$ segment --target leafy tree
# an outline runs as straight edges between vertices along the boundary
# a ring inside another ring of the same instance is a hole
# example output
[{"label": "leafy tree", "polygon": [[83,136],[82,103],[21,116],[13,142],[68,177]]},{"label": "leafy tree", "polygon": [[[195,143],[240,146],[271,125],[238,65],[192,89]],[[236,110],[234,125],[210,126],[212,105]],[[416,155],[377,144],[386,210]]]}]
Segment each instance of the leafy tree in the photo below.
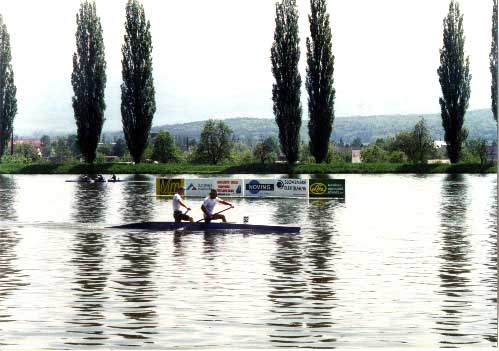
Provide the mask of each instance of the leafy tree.
[{"label": "leafy tree", "polygon": [[486,140],[482,138],[477,138],[479,139],[472,140],[467,143],[468,150],[472,153],[471,154],[479,159],[481,167],[483,167],[487,161],[488,155],[488,151],[487,144]]},{"label": "leafy tree", "polygon": [[139,163],[147,144],[154,114],[156,110],[155,97],[152,70],[152,40],[150,32],[150,22],[146,21],[144,7],[136,0],[129,0],[126,7],[125,42],[122,48],[122,72],[123,82],[121,86],[121,110],[123,129],[127,145],[134,162]]},{"label": "leafy tree", "polygon": [[21,144],[16,144],[14,147],[14,155],[15,155],[19,157],[23,157],[31,162],[37,160],[39,157],[38,153],[34,145],[27,143],[19,143]]},{"label": "leafy tree", "polygon": [[215,121],[210,119],[205,123],[200,136],[200,140],[197,146],[195,154],[195,159],[200,162],[207,162],[212,164],[216,164],[230,157],[232,146],[233,148],[232,137],[233,133],[229,126],[222,121]]},{"label": "leafy tree", "polygon": [[311,38],[307,38],[306,44],[307,46],[307,68],[306,87],[309,96],[308,101],[309,119],[308,128],[310,139],[310,152],[314,156],[316,163],[321,163],[326,157],[334,119],[334,106],[335,90],[333,86],[334,58],[332,51],[332,36],[329,21],[329,15],[326,8],[326,0],[311,0],[311,13],[309,17]]},{"label": "leafy tree", "polygon": [[400,132],[396,134],[394,139],[390,140],[387,145],[386,149],[390,152],[401,151],[406,155],[409,160],[414,161],[416,157],[416,154],[413,141],[413,134],[409,131],[403,131],[405,132]]},{"label": "leafy tree", "polygon": [[104,45],[100,20],[97,15],[95,2],[86,0],[81,3],[77,19],[76,43],[77,49],[73,56],[73,65],[72,82],[74,93],[72,101],[77,128],[78,143],[84,160],[89,163],[93,163],[96,157],[96,151],[104,121],[104,113],[105,107],[104,93],[106,82],[105,70],[106,66]]},{"label": "leafy tree", "polygon": [[78,143],[78,139],[77,135],[71,134],[73,135],[69,135],[67,139],[67,145],[68,145],[71,152],[71,155],[76,158],[79,158],[81,154],[81,152]]},{"label": "leafy tree", "polygon": [[41,147],[41,151],[43,156],[48,156],[50,152],[51,146],[51,140],[49,136],[47,135],[43,135],[40,139]]},{"label": "leafy tree", "polygon": [[269,135],[269,137],[255,145],[253,152],[254,157],[262,163],[266,162],[271,163],[276,161],[279,151],[279,146],[277,141],[275,137]]},{"label": "leafy tree", "polygon": [[432,138],[429,130],[424,119],[420,119],[422,120],[416,124],[412,133],[412,143],[414,150],[414,157],[413,161],[420,163],[426,163],[429,158],[434,152],[434,141]]},{"label": "leafy tree", "polygon": [[498,4],[497,0],[493,0],[492,26],[492,34],[491,49],[489,57],[490,61],[490,70],[492,78],[491,91],[492,110],[494,119],[497,121],[498,117],[497,104],[498,91],[497,88],[498,80],[497,82],[498,68],[498,8]]},{"label": "leafy tree", "polygon": [[10,36],[7,30],[7,27],[3,20],[3,18],[0,14],[0,162],[11,138],[13,130],[13,124],[14,118],[17,113],[17,103],[16,94],[17,90],[14,81],[14,75],[11,63],[12,56],[11,58]]},{"label": "leafy tree", "polygon": [[445,131],[444,139],[447,144],[447,152],[450,160],[453,164],[459,161],[463,142],[467,139],[468,131],[463,127],[464,117],[469,104],[471,75],[469,72],[469,57],[464,58],[464,44],[465,40],[463,26],[463,17],[460,12],[459,4],[453,0],[451,0],[447,17],[443,21],[444,28],[443,35],[443,46],[440,50],[440,65],[438,72],[442,95],[439,100],[441,108],[442,124]]},{"label": "leafy tree", "polygon": [[361,138],[357,137],[352,141],[351,146],[352,147],[361,147],[363,146]]},{"label": "leafy tree", "polygon": [[59,139],[54,143],[54,161],[58,163],[61,163],[66,160],[71,158],[71,150],[67,143],[64,139]]},{"label": "leafy tree", "polygon": [[178,151],[175,145],[175,143],[172,137],[168,131],[161,131],[154,139],[153,144],[152,159],[162,163],[173,162],[178,160]]},{"label": "leafy tree", "polygon": [[393,163],[406,163],[408,159],[407,155],[402,151],[398,150],[390,152],[389,152],[386,158],[388,162]]},{"label": "leafy tree", "polygon": [[275,119],[279,129],[279,138],[282,150],[288,163],[292,165],[298,160],[299,146],[299,133],[301,125],[301,120],[302,108],[300,100],[301,77],[299,71],[298,64],[300,56],[298,25],[298,12],[296,4],[296,0],[283,0],[279,3],[276,3],[276,12],[274,40],[271,50],[272,73],[275,79],[272,90],[273,108]]},{"label": "leafy tree", "polygon": [[113,147],[113,148],[112,152],[114,156],[123,157],[126,151],[126,146],[125,142],[122,138],[118,138]]},{"label": "leafy tree", "polygon": [[241,142],[234,142],[233,144],[232,153],[230,157],[231,161],[237,164],[245,164],[250,163],[254,161],[252,153],[250,148],[245,143]]},{"label": "leafy tree", "polygon": [[376,163],[385,162],[387,159],[387,152],[375,144],[371,145],[370,145],[361,151],[361,158],[362,162],[369,163]]}]

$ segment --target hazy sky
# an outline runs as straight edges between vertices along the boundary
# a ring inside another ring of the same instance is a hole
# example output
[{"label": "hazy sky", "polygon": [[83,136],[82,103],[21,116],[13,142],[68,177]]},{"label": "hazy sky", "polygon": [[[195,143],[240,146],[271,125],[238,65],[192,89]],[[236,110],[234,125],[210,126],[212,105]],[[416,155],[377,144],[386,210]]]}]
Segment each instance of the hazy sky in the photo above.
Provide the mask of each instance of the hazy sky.
[{"label": "hazy sky", "polygon": [[[206,119],[247,116],[273,118],[271,92],[273,80],[270,63],[270,50],[273,40],[275,9],[275,0],[143,0],[146,16],[150,20],[153,43],[153,62],[157,109],[152,125],[158,125]],[[335,59],[336,116],[408,113],[439,113],[440,86],[438,82],[439,50],[442,44],[443,19],[448,11],[448,0],[327,0],[333,35],[333,51]],[[18,112],[14,125],[16,134],[52,129],[67,132],[75,130],[71,99],[73,93],[70,78],[72,70],[72,55],[75,49],[76,16],[80,0],[0,0],[0,11],[10,31],[15,79],[18,90]],[[460,0],[466,38],[465,49],[470,58],[472,75],[470,109],[490,107],[490,77],[488,56],[490,51],[492,0]],[[104,130],[120,130],[121,47],[123,42],[126,0],[97,0],[97,10],[103,26],[107,62],[106,119]],[[299,6],[302,53],[300,64],[304,82],[306,60],[305,39],[308,34],[309,0],[297,0]],[[306,89],[302,87],[303,110],[306,118]]]}]

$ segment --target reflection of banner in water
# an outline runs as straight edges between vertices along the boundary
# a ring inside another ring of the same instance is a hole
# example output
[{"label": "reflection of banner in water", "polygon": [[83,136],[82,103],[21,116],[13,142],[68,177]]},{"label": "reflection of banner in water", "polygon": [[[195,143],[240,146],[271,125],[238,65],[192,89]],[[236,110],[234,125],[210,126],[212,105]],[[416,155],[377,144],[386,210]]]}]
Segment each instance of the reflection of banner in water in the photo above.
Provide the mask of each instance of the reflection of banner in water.
[{"label": "reflection of banner in water", "polygon": [[177,179],[167,178],[156,178],[156,195],[171,195],[175,194],[177,187],[183,187],[184,185],[184,179],[180,179],[176,178]]},{"label": "reflection of banner in water", "polygon": [[345,198],[345,179],[309,179],[309,196],[312,197],[335,198]]},{"label": "reflection of banner in water", "polygon": [[242,179],[220,178],[199,178],[197,179],[186,179],[186,196],[201,197],[209,196],[208,195],[211,189],[216,189],[219,196],[236,196],[243,197],[242,186]]}]

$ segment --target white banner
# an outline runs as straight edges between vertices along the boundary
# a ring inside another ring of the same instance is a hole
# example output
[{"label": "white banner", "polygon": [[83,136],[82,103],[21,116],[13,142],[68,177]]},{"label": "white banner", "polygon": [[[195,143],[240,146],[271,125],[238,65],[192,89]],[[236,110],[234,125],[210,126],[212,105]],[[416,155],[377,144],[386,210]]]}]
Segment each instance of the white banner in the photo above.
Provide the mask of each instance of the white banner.
[{"label": "white banner", "polygon": [[215,188],[215,178],[201,178],[199,179],[185,179],[185,192],[186,196],[199,197],[207,197],[211,189]]},{"label": "white banner", "polygon": [[216,179],[214,184],[219,196],[224,197],[222,196],[237,197],[243,197],[242,184],[242,179],[235,179],[227,178],[225,179]]},{"label": "white banner", "polygon": [[257,179],[244,179],[244,197],[276,197],[275,189],[276,189],[275,179],[266,179],[261,178]]},{"label": "white banner", "polygon": [[252,179],[244,179],[244,197],[302,197],[306,198],[308,195],[308,179],[275,179],[256,178]]},{"label": "white banner", "polygon": [[243,197],[242,184],[242,179],[219,178],[221,179],[213,178],[200,178],[198,179],[185,179],[186,196],[197,197],[207,197],[211,189],[216,189],[219,196],[224,197],[224,196],[231,197]]},{"label": "white banner", "polygon": [[308,197],[308,179],[276,179],[276,196],[283,197]]}]

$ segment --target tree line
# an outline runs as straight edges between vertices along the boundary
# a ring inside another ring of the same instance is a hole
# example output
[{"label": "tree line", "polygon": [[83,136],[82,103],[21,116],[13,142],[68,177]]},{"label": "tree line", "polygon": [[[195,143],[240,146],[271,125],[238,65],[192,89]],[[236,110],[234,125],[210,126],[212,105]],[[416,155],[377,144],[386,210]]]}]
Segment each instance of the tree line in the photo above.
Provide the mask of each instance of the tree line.
[{"label": "tree line", "polygon": [[[126,145],[134,162],[140,162],[147,147],[154,114],[156,109],[152,59],[152,39],[149,22],[146,18],[143,5],[137,0],[128,0],[126,7],[125,32],[122,50],[121,116]],[[106,63],[102,28],[94,1],[83,0],[76,16],[76,50],[73,55],[73,70],[71,78],[74,93],[72,103],[77,130],[76,142],[84,160],[89,163],[93,163],[104,123],[106,74]],[[300,145],[299,131],[302,123],[301,88],[302,82],[298,67],[300,56],[297,0],[282,0],[276,4],[274,40],[271,49],[271,66],[275,81],[272,89],[273,111],[279,131],[279,147],[290,165],[299,161]],[[334,56],[332,50],[332,34],[326,0],[310,0],[309,26],[311,35],[306,38],[306,54],[307,64],[305,86],[308,94],[309,138],[308,150],[317,164],[327,159],[334,118],[335,89],[334,84]],[[443,45],[440,51],[440,65],[437,71],[442,93],[439,101],[448,157],[452,163],[459,162],[468,133],[463,124],[471,92],[470,85],[469,56],[465,57],[463,16],[456,0],[450,0],[447,16],[443,19]],[[12,138],[12,126],[17,110],[16,89],[11,61],[10,39],[5,23],[0,15],[0,159]],[[492,35],[490,58],[492,112],[497,124],[497,0],[493,0]],[[201,134],[196,155],[215,164],[220,161],[215,155],[218,150],[209,145],[208,139]],[[231,134],[213,121],[210,133]],[[227,143],[216,147],[227,148]]]}]

